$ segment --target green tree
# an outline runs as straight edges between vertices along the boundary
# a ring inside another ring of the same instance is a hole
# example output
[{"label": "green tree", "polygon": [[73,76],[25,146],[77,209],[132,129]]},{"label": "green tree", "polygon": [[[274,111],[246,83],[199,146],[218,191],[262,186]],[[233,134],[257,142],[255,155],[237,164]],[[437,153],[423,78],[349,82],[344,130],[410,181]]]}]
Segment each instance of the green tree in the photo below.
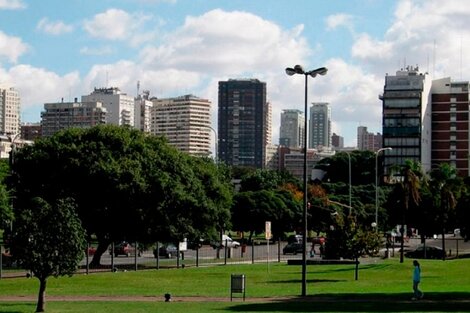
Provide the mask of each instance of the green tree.
[{"label": "green tree", "polygon": [[446,163],[441,163],[438,168],[432,170],[430,174],[431,178],[430,187],[433,197],[433,202],[436,213],[435,215],[436,219],[440,225],[442,237],[442,247],[445,252],[445,237],[446,229],[451,221],[455,219],[455,209],[463,187],[463,181],[457,174],[456,168]]},{"label": "green tree", "polygon": [[108,125],[84,129],[71,129],[58,133],[51,137],[36,141],[34,145],[20,149],[15,157],[13,184],[18,201],[15,206],[24,207],[28,205],[27,200],[36,197],[41,197],[52,204],[57,198],[72,197],[78,205],[78,213],[89,236],[95,235],[98,240],[98,247],[91,263],[92,266],[99,266],[101,256],[112,242],[121,240],[147,242],[159,240],[181,239],[185,236],[194,237],[212,231],[214,224],[222,225],[228,222],[231,199],[230,184],[224,176],[226,172],[223,166],[217,166],[207,160],[197,159],[179,151],[167,144],[164,138],[145,134],[140,131],[122,127]]},{"label": "green tree", "polygon": [[278,171],[261,169],[257,169],[244,175],[242,178],[240,191],[250,191],[271,190],[276,189],[281,186],[288,184],[293,184],[298,185],[299,181],[288,172],[284,171]]},{"label": "green tree", "polygon": [[296,200],[290,192],[283,190],[261,190],[259,191],[249,191],[241,192],[235,195],[232,210],[232,221],[235,229],[241,231],[249,232],[249,240],[251,240],[253,235],[264,231],[265,221],[271,221],[272,227],[272,231],[274,238],[283,237],[284,232],[292,230],[297,221],[300,217],[300,202]]},{"label": "green tree", "polygon": [[356,150],[349,153],[343,152],[339,152],[331,157],[325,158],[318,162],[317,168],[321,168],[327,172],[323,180],[333,183],[344,182],[342,183],[349,184],[349,157],[351,160],[351,179],[352,185],[360,185],[375,184],[375,154],[370,151],[364,151]]},{"label": "green tree", "polygon": [[75,212],[75,205],[70,199],[58,200],[55,204],[51,205],[42,199],[36,198],[31,201],[30,208],[17,211],[15,229],[12,238],[12,255],[23,267],[31,272],[40,282],[36,312],[43,312],[45,307],[45,295],[47,279],[51,276],[57,277],[67,275],[72,276],[76,271],[79,263],[83,258],[86,246],[85,233],[80,221]]},{"label": "green tree", "polygon": [[401,240],[400,263],[403,263],[404,259],[404,247],[405,227],[407,220],[407,214],[409,213],[409,209],[411,205],[417,206],[421,199],[420,188],[421,184],[421,180],[424,176],[421,167],[419,163],[407,160],[404,165],[399,166],[399,181],[395,186],[395,193],[398,197],[396,199],[401,210],[401,218],[400,225]]},{"label": "green tree", "polygon": [[9,229],[14,218],[13,212],[12,210],[10,193],[7,188],[6,182],[10,171],[10,167],[7,160],[3,159],[0,162],[0,230]]}]

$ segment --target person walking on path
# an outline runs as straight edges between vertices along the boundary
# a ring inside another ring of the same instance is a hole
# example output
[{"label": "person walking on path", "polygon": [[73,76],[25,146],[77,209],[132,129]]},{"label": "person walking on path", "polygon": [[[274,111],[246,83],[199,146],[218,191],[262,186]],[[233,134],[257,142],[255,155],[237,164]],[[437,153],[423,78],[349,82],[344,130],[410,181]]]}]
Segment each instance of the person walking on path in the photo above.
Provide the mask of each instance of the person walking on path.
[{"label": "person walking on path", "polygon": [[412,299],[413,300],[415,300],[422,299],[424,294],[423,293],[420,289],[419,291],[419,285],[421,278],[421,270],[419,262],[416,260],[414,260],[413,263],[414,267],[413,272],[413,289],[414,295]]}]

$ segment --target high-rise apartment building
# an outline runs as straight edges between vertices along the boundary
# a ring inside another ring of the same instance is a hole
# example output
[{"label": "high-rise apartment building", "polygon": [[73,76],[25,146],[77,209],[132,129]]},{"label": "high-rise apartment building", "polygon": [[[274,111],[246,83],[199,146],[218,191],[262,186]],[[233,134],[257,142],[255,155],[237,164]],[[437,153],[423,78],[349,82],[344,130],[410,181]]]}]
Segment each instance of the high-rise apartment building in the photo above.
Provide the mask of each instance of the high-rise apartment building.
[{"label": "high-rise apartment building", "polygon": [[328,103],[312,103],[310,110],[309,133],[309,148],[331,147],[331,111],[330,107]]},{"label": "high-rise apartment building", "polygon": [[403,165],[406,160],[417,161],[421,163],[425,171],[429,171],[431,160],[431,106],[428,105],[429,101],[431,85],[431,81],[427,79],[425,74],[420,73],[418,67],[408,67],[396,72],[396,76],[386,75],[385,80],[384,93],[380,96],[383,106],[383,147],[391,147],[392,150],[383,151],[384,169],[384,174],[389,176],[391,167],[395,165]]},{"label": "high-rise apartment building", "polygon": [[150,92],[144,89],[143,93],[138,95],[134,100],[134,127],[146,133],[150,132],[151,124],[151,109],[153,105],[151,100],[149,98]]},{"label": "high-rise apartment building", "polygon": [[374,133],[368,131],[367,127],[363,126],[359,126],[357,129],[357,146],[358,150],[366,150],[375,152],[376,151],[381,148],[382,148],[382,135],[379,133],[374,134]]},{"label": "high-rise apartment building", "polygon": [[332,147],[342,149],[340,148],[344,148],[344,138],[341,136],[335,133],[334,132],[331,138],[331,143]]},{"label": "high-rise apartment building", "polygon": [[93,92],[89,95],[81,96],[81,102],[101,102],[107,111],[106,119],[106,123],[121,126],[123,125],[134,126],[134,98],[126,94],[121,92],[119,88],[115,87],[108,88],[95,88]]},{"label": "high-rise apartment building", "polygon": [[295,148],[299,148],[303,146],[305,135],[305,116],[303,112],[299,110],[283,110],[281,114],[280,132],[279,139],[279,144],[286,147]]},{"label": "high-rise apartment building", "polygon": [[441,78],[443,79],[434,80],[432,84],[432,140],[431,151],[432,157],[431,166],[434,167],[441,163],[449,163],[457,169],[460,175],[465,176],[470,176],[469,167],[469,121],[469,81],[456,82],[452,82],[450,78]]},{"label": "high-rise apartment building", "polygon": [[153,106],[151,109],[151,118],[150,133],[157,135],[164,135],[170,144],[182,151],[192,155],[207,156],[210,154],[211,130],[211,101],[199,98],[193,95],[185,95],[180,97],[156,99],[152,98]]},{"label": "high-rise apartment building", "polygon": [[101,102],[77,102],[76,98],[74,102],[44,103],[44,112],[41,112],[41,128],[42,136],[51,136],[55,133],[61,130],[71,128],[86,128],[95,126],[101,124],[105,124],[106,120],[106,115],[107,113]]},{"label": "high-rise apartment building", "polygon": [[18,134],[20,131],[20,99],[19,92],[12,87],[4,87],[0,86],[0,133],[5,134]]},{"label": "high-rise apartment building", "polygon": [[266,83],[262,82],[257,79],[230,79],[229,81],[219,81],[218,102],[218,135],[219,139],[218,150],[218,158],[226,163],[230,165],[251,167],[258,168],[264,168],[266,161],[266,148],[270,141],[271,126],[270,115],[270,105],[266,98]]}]

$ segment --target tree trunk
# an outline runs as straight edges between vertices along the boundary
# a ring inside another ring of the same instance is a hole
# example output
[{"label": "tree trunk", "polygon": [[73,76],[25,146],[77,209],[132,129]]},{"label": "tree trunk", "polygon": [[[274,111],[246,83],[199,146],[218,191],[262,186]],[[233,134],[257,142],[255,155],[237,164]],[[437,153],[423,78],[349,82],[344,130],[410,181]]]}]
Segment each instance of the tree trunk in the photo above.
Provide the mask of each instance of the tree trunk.
[{"label": "tree trunk", "polygon": [[401,237],[400,250],[400,263],[403,263],[404,261],[404,241],[405,237],[404,230],[404,224],[402,224],[400,228]]},{"label": "tree trunk", "polygon": [[40,284],[40,286],[38,296],[38,300],[36,310],[36,312],[44,312],[45,310],[45,297],[46,285],[47,279],[43,278],[39,278]]},{"label": "tree trunk", "polygon": [[108,247],[110,243],[110,241],[100,241],[98,245],[97,249],[94,255],[93,256],[92,260],[89,265],[90,265],[91,268],[96,268],[100,266],[101,265],[100,260],[101,262],[101,256],[106,252]]},{"label": "tree trunk", "polygon": [[442,259],[445,260],[446,258],[446,253],[445,238],[445,228],[443,228],[442,231],[442,247],[444,254],[443,252],[443,256]]}]

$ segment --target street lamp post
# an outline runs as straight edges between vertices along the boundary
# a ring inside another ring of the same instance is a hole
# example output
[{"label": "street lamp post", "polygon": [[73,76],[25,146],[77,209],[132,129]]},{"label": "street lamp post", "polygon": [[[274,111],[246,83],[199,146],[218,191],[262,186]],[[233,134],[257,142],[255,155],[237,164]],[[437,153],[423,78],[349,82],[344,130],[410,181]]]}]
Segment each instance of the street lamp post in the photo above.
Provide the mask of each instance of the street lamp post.
[{"label": "street lamp post", "polygon": [[205,126],[209,128],[214,132],[215,140],[215,155],[214,153],[215,159],[215,163],[217,164],[218,162],[218,158],[217,160],[218,154],[218,136],[216,130],[211,126],[209,125]]},{"label": "street lamp post", "polygon": [[378,157],[380,153],[381,152],[387,150],[392,150],[392,148],[390,147],[384,147],[386,148],[381,148],[376,151],[375,154],[375,226],[377,232],[378,230]]},{"label": "street lamp post", "polygon": [[348,160],[349,178],[349,202],[350,212],[349,212],[351,215],[352,199],[352,181],[351,183],[352,178],[351,169],[351,156],[349,152],[346,152],[348,156]]},{"label": "street lamp post", "polygon": [[308,190],[307,181],[307,146],[308,122],[307,115],[308,107],[307,103],[308,87],[308,76],[315,77],[318,75],[324,75],[328,72],[327,68],[323,67],[308,71],[304,71],[303,67],[300,65],[295,65],[294,68],[286,68],[285,71],[287,75],[291,76],[296,74],[300,74],[305,76],[305,101],[304,105],[305,115],[304,129],[305,133],[304,138],[304,146],[303,183],[304,190],[303,205],[303,238],[302,273],[302,286],[301,295],[306,297],[306,266],[307,236],[307,220],[308,198],[307,194]]}]

